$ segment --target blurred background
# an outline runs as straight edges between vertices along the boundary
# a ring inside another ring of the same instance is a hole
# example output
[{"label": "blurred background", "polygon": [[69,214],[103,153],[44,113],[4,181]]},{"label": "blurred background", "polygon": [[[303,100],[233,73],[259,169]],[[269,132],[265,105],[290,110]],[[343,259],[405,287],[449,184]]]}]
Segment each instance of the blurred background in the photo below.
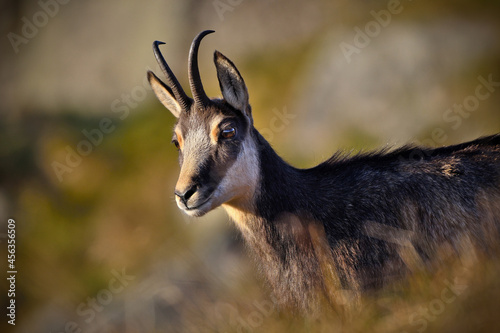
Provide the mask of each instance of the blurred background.
[{"label": "blurred background", "polygon": [[[326,159],[336,150],[359,151],[414,142],[437,146],[461,142],[500,131],[500,2],[494,0],[380,1],[327,0],[301,1],[295,0],[137,1],[1,0],[0,85],[0,250],[2,264],[7,262],[7,219],[16,220],[16,326],[8,325],[5,315],[0,323],[1,332],[203,332],[320,331],[439,332],[492,331],[500,325],[494,315],[500,293],[498,265],[486,265],[477,270],[482,275],[457,301],[441,309],[436,307],[445,279],[419,281],[427,292],[407,293],[416,297],[376,300],[383,310],[370,308],[348,325],[333,317],[327,322],[290,320],[271,308],[269,294],[228,217],[220,209],[196,220],[183,216],[174,203],[173,190],[178,173],[177,153],[170,143],[174,118],[155,98],[144,77],[148,68],[160,75],[150,46],[155,39],[167,42],[161,50],[182,85],[187,89],[187,55],[192,38],[203,29],[215,29],[216,33],[205,38],[200,48],[200,70],[208,96],[220,96],[211,54],[217,49],[233,60],[247,82],[256,126],[282,156],[297,167],[310,167]],[[9,304],[7,279],[1,279],[3,310]],[[430,317],[417,310],[430,306]]]}]

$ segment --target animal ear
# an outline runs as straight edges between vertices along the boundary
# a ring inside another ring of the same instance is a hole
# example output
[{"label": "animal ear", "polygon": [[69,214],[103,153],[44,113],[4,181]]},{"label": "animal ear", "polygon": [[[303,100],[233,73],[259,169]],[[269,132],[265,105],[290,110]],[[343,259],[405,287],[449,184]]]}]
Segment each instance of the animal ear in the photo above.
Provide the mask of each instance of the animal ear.
[{"label": "animal ear", "polygon": [[152,72],[148,70],[147,74],[148,80],[156,96],[159,100],[166,108],[170,110],[173,115],[178,119],[182,109],[180,105],[175,98],[172,90],[164,83]]},{"label": "animal ear", "polygon": [[251,109],[249,105],[249,101],[248,92],[244,81],[238,70],[231,61],[218,51],[214,51],[214,60],[217,71],[217,74],[221,91],[224,98],[232,107],[243,112],[247,116],[251,119]]}]

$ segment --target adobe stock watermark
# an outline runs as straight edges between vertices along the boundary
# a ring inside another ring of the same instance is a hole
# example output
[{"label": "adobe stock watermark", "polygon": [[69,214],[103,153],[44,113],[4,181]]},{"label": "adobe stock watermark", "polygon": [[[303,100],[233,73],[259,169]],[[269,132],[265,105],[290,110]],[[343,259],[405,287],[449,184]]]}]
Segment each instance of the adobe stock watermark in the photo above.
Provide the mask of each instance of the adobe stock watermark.
[{"label": "adobe stock watermark", "polygon": [[272,113],[275,115],[270,119],[268,127],[263,128],[258,130],[269,142],[273,142],[275,134],[284,131],[286,127],[290,124],[292,120],[296,118],[296,114],[289,113],[286,106],[284,106],[281,111],[277,108],[273,108]]},{"label": "adobe stock watermark", "polygon": [[[85,138],[81,140],[73,147],[69,145],[65,146],[66,155],[64,161],[54,161],[50,164],[59,182],[63,182],[63,176],[71,173],[82,163],[84,158],[92,153],[104,140],[105,136],[115,131],[116,127],[116,123],[111,118],[103,117],[99,122],[97,128],[83,129],[81,132]],[[113,114],[117,114],[120,121],[124,121],[129,115],[131,110],[137,108],[142,101],[147,97],[148,92],[151,88],[145,75],[142,84],[134,87],[127,93],[122,93],[120,97],[112,101],[110,105],[110,109]]]},{"label": "adobe stock watermark", "polygon": [[[477,77],[478,83],[474,89],[474,93],[467,96],[463,99],[461,103],[454,103],[452,107],[447,108],[442,115],[442,120],[454,131],[458,130],[463,123],[464,119],[469,118],[474,112],[478,110],[481,103],[491,97],[500,86],[500,81],[494,81],[491,73],[486,78],[481,75]],[[436,127],[431,132],[430,137],[420,141],[416,141],[417,144],[432,147],[443,144],[448,138],[448,133],[450,129],[447,130],[442,127]],[[408,158],[411,160],[419,160],[432,156],[432,150],[416,148],[412,150]]]},{"label": "adobe stock watermark", "polygon": [[81,333],[85,332],[84,327],[92,322],[98,314],[103,311],[105,307],[112,303],[116,295],[124,291],[131,281],[135,280],[135,276],[126,274],[125,268],[122,268],[121,273],[115,270],[111,270],[111,275],[113,276],[109,281],[107,287],[100,290],[96,293],[94,297],[88,297],[76,307],[76,314],[82,318],[83,322],[80,324],[75,321],[69,321],[65,323],[63,330],[57,333]]},{"label": "adobe stock watermark", "polygon": [[251,332],[259,332],[258,328],[263,324],[265,319],[270,316],[275,312],[274,304],[268,300],[257,301],[257,300],[252,303],[253,310],[247,314],[241,314],[236,307],[228,303],[221,303],[216,305],[215,310],[215,315],[228,323],[231,328],[235,329],[237,333],[244,332],[246,333]]},{"label": "adobe stock watermark", "polygon": [[20,35],[13,32],[8,32],[7,37],[16,55],[20,50],[20,46],[27,43],[38,35],[40,29],[44,28],[49,22],[53,18],[58,14],[61,6],[68,4],[71,0],[41,0],[37,2],[40,9],[32,15],[31,19],[25,16],[21,17],[22,26]]},{"label": "adobe stock watermark", "polygon": [[[369,12],[374,19],[365,24],[364,30],[357,26],[354,27],[355,36],[354,37],[352,43],[341,42],[339,46],[348,64],[352,61],[351,57],[355,54],[361,53],[361,50],[367,47],[373,39],[379,36],[383,29],[387,27],[391,22],[393,16],[401,13],[404,8],[400,0],[389,0],[387,3],[387,9],[383,9],[377,12],[373,10]],[[413,0],[406,0],[409,1]]]},{"label": "adobe stock watermark", "polygon": [[[420,305],[417,310],[410,315],[408,320],[410,326],[415,327],[416,331],[420,333],[424,332],[427,328],[430,322],[435,321],[445,310],[447,306],[455,301],[469,286],[462,282],[470,270],[462,260],[462,271],[458,273],[452,283],[447,278],[443,281],[445,286],[441,290],[438,296],[424,305]],[[424,262],[414,247],[414,242],[418,242],[417,235],[414,231],[406,230],[375,222],[367,221],[364,226],[364,234],[370,237],[392,243],[397,245],[397,253],[410,271],[414,272],[420,270],[424,269]],[[471,253],[470,258],[476,257]],[[408,331],[403,331],[400,333],[408,333]]]},{"label": "adobe stock watermark", "polygon": [[479,107],[481,101],[487,100],[496,89],[500,87],[500,81],[493,81],[493,75],[489,74],[487,80],[482,76],[478,76],[477,79],[479,83],[475,88],[474,93],[465,97],[461,104],[454,104],[452,108],[448,108],[443,115],[443,121],[446,123],[450,123],[453,130],[457,130],[461,126],[463,119],[469,118],[472,112],[476,111]]},{"label": "adobe stock watermark", "polygon": [[[456,278],[453,283],[446,279],[444,281],[444,286],[438,296],[425,305],[420,305],[417,312],[412,313],[409,317],[409,325],[415,328],[416,332],[422,333],[427,329],[430,322],[434,322],[442,314],[443,314],[447,307],[452,303],[468,288],[468,284],[459,283]],[[400,333],[409,333],[407,330]]]},{"label": "adobe stock watermark", "polygon": [[221,21],[224,21],[225,17],[224,17],[227,12],[233,12],[235,8],[241,4],[244,0],[213,0],[212,4],[218,16]]}]

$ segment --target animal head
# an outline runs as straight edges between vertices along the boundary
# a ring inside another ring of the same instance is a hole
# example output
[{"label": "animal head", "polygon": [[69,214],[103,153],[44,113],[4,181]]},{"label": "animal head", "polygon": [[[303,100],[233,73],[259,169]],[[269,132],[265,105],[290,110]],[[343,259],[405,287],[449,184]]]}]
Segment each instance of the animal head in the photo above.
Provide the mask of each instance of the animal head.
[{"label": "animal head", "polygon": [[174,129],[172,142],[179,151],[180,173],[175,189],[175,197],[178,207],[190,216],[200,216],[225,203],[231,204],[246,199],[254,193],[256,180],[258,176],[255,146],[252,136],[253,122],[247,89],[243,79],[238,70],[232,62],[218,51],[214,51],[214,60],[223,99],[210,99],[204,91],[199,72],[197,58],[198,48],[203,37],[215,31],[208,30],[202,32],[193,40],[190,50],[188,64],[188,74],[192,98],[187,96],[159,50],[159,45],[165,43],[154,41],[153,46],[154,54],[166,78],[166,84],[152,72],[148,70],[148,79],[155,94],[160,101],[177,119]]}]

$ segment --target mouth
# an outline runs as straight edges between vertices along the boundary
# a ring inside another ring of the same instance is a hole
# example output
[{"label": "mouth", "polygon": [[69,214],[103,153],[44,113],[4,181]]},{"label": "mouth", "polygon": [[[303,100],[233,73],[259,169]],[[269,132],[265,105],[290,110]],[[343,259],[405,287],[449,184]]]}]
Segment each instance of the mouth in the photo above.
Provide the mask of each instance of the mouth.
[{"label": "mouth", "polygon": [[180,208],[187,214],[194,217],[199,217],[205,214],[206,214],[209,210],[210,212],[212,195],[208,196],[203,202],[199,203],[197,203],[195,207],[190,207],[186,205],[181,205],[178,203],[179,208]]}]

